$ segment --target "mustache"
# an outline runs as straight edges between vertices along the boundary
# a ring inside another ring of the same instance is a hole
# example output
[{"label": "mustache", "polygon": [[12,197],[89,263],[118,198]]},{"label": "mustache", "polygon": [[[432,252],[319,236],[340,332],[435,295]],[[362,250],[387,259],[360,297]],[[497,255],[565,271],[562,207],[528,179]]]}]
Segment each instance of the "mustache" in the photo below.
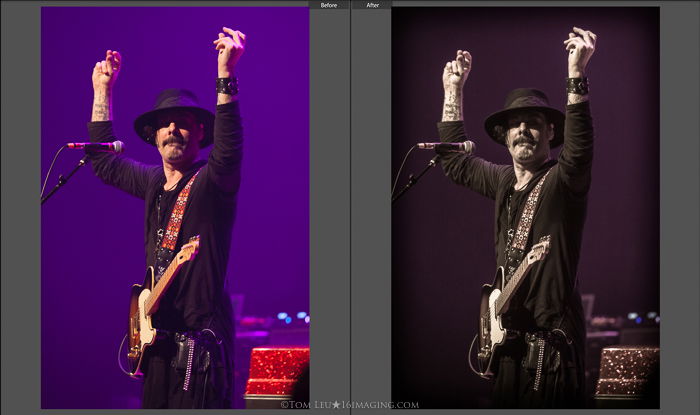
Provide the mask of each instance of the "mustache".
[{"label": "mustache", "polygon": [[175,136],[176,135],[171,135],[162,141],[162,146],[165,146],[169,144],[178,144],[183,145],[185,144],[185,140],[181,137]]},{"label": "mustache", "polygon": [[533,145],[533,146],[537,144],[537,142],[532,135],[525,133],[527,134],[517,136],[513,141],[513,146],[515,146],[521,144],[528,144]]}]

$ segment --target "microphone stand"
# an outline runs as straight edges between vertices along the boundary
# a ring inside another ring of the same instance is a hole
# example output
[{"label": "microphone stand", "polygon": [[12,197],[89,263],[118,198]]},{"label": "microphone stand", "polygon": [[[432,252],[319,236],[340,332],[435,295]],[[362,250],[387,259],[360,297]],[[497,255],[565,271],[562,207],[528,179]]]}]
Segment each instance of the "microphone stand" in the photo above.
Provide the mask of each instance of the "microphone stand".
[{"label": "microphone stand", "polygon": [[429,162],[427,166],[416,176],[410,173],[408,182],[394,198],[392,198],[392,205],[418,181],[429,169],[435,166],[440,158],[440,154],[435,155]]},{"label": "microphone stand", "polygon": [[54,188],[45,196],[41,200],[41,206],[61,187],[74,175],[79,168],[85,165],[88,158],[88,154],[87,153],[78,163],[68,175],[64,177],[63,175],[59,174],[58,182]]}]

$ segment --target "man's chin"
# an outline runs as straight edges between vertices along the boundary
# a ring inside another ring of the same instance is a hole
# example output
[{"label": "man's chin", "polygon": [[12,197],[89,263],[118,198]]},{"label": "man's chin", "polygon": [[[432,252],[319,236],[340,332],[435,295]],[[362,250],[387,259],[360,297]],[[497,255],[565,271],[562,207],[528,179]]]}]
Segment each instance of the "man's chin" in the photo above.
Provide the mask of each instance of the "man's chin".
[{"label": "man's chin", "polygon": [[165,155],[164,160],[169,163],[173,164],[177,164],[182,162],[184,158],[184,153],[180,151],[170,151]]},{"label": "man's chin", "polygon": [[520,162],[525,162],[532,161],[534,158],[534,152],[530,150],[525,149],[521,149],[515,153],[515,159]]}]

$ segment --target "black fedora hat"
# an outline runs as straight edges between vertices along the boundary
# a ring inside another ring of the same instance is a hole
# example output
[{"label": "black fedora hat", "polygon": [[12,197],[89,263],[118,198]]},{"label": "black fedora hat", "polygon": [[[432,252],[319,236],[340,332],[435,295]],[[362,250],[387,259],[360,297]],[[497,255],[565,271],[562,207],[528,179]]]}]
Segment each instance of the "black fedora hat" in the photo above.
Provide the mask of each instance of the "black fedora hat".
[{"label": "black fedora hat", "polygon": [[565,117],[562,112],[550,106],[546,95],[542,91],[532,88],[519,88],[512,91],[507,95],[504,106],[504,109],[490,115],[485,121],[485,130],[492,139],[500,144],[505,145],[504,136],[497,131],[496,126],[502,126],[507,128],[508,117],[515,112],[526,109],[541,111],[547,118],[548,122],[554,124],[554,136],[550,143],[550,147],[554,148],[563,143],[564,135],[564,123]]},{"label": "black fedora hat", "polygon": [[213,143],[213,134],[214,114],[200,106],[195,94],[188,90],[172,88],[164,90],[158,95],[154,108],[136,118],[134,122],[134,128],[136,132],[143,140],[152,145],[155,145],[155,133],[158,129],[156,123],[158,114],[168,110],[177,109],[185,109],[191,111],[204,126],[204,136],[199,148],[203,148]]}]

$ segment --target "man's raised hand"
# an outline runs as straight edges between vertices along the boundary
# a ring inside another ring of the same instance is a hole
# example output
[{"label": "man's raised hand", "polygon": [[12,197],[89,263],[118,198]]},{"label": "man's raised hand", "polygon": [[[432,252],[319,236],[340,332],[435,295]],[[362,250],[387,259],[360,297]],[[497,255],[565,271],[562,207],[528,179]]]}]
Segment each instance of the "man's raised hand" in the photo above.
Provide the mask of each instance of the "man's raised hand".
[{"label": "man's raised hand", "polygon": [[121,70],[122,64],[122,58],[119,52],[110,50],[106,50],[105,59],[97,62],[93,68],[92,78],[94,94],[91,122],[112,120],[112,88]]},{"label": "man's raised hand", "polygon": [[472,66],[472,58],[469,52],[458,50],[455,59],[447,62],[444,68],[442,77],[444,90],[444,97],[442,121],[463,121],[462,106],[462,89],[470,71]]},{"label": "man's raised hand", "polygon": [[122,65],[122,59],[121,54],[117,51],[107,50],[106,52],[105,59],[96,63],[93,69],[92,80],[94,90],[98,90],[111,89],[119,75]]},{"label": "man's raised hand", "polygon": [[217,39],[213,41],[215,48],[218,52],[218,75],[220,78],[233,76],[235,66],[245,49],[246,35],[239,31],[226,27],[221,28],[226,33],[220,32]]},{"label": "man's raised hand", "polygon": [[597,37],[594,33],[577,27],[573,27],[573,32],[568,33],[569,38],[564,41],[565,48],[568,52],[568,67],[569,77],[576,78],[585,76],[585,70],[588,63],[595,50]]},{"label": "man's raised hand", "polygon": [[472,66],[472,55],[467,51],[458,50],[455,59],[447,62],[443,70],[443,74],[442,79],[445,90],[454,89],[461,90],[468,76]]}]

